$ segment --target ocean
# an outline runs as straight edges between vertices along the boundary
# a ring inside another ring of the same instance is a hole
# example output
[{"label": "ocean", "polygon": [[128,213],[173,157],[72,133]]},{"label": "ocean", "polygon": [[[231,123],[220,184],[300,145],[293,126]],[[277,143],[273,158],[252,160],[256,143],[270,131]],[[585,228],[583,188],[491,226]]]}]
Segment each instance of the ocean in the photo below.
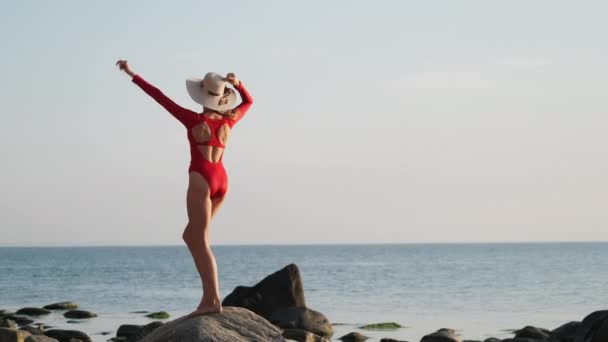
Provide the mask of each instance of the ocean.
[{"label": "ocean", "polygon": [[[376,342],[383,337],[419,341],[422,336],[442,328],[454,328],[465,339],[484,339],[491,336],[504,338],[512,336],[507,330],[533,325],[551,329],[573,320],[580,320],[593,311],[608,308],[608,298],[605,293],[608,282],[608,243],[506,243],[502,244],[424,244],[213,246],[218,265],[222,298],[239,285],[251,286],[269,274],[292,262],[300,266],[307,306],[323,313],[335,324],[333,341],[351,331],[360,331]],[[96,341],[107,341],[121,324],[143,324],[153,321],[133,311],[168,311],[174,319],[193,310],[201,297],[201,284],[186,246],[151,246],[144,247],[0,247],[0,309],[16,310],[26,306],[41,306],[55,302],[69,300],[78,303],[81,309],[93,311],[100,316],[77,323],[70,323],[58,312],[37,320],[57,327],[85,331]],[[405,327],[394,331],[365,331],[358,329],[360,325],[387,321],[396,322]]]}]

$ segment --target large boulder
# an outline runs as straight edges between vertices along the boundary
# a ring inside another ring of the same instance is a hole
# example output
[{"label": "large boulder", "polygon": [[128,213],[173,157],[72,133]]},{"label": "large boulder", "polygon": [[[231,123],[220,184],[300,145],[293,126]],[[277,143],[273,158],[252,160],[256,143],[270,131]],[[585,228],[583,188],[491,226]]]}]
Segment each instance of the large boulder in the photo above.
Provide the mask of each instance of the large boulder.
[{"label": "large boulder", "polygon": [[575,335],[574,342],[604,342],[608,341],[608,309],[603,311],[596,311],[585,317],[578,327]]},{"label": "large boulder", "polygon": [[84,342],[92,342],[91,338],[83,332],[75,330],[50,329],[52,330],[47,330],[43,333],[47,336],[56,339],[60,342],[71,342],[72,339],[80,340]]},{"label": "large boulder", "polygon": [[257,284],[252,287],[242,286],[238,286],[226,297],[222,303],[223,306],[236,306],[246,308],[267,319],[275,310],[291,307],[304,307],[306,306],[302,283],[298,267],[294,264],[291,264],[278,271],[269,275]]},{"label": "large boulder", "polygon": [[256,341],[281,342],[285,341],[281,334],[281,330],[274,326],[264,318],[259,316],[253,312],[243,308],[225,306],[222,313],[208,314],[190,318],[187,316],[182,317],[158,327],[139,342],[243,342]]},{"label": "large boulder", "polygon": [[78,305],[75,303],[68,301],[63,301],[65,302],[60,302],[47,305],[46,305],[42,308],[49,310],[70,310],[77,309]]},{"label": "large boulder", "polygon": [[576,335],[577,330],[581,323],[576,321],[571,321],[551,331],[550,334],[549,341],[554,342],[574,342]]},{"label": "large boulder", "polygon": [[303,307],[292,307],[275,310],[268,319],[272,323],[284,329],[299,329],[307,331],[320,336],[330,338],[333,334],[333,328],[325,315],[319,312]]}]

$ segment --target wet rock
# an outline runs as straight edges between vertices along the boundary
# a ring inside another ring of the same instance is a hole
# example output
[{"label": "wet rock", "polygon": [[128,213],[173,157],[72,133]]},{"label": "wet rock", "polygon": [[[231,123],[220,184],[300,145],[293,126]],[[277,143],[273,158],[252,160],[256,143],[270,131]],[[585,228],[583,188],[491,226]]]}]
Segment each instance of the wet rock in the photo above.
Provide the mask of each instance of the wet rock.
[{"label": "wet rock", "polygon": [[297,329],[304,330],[323,337],[331,337],[333,334],[333,328],[326,316],[321,313],[314,310],[302,307],[291,307],[276,310],[269,316],[268,320],[272,323],[284,329]]},{"label": "wet rock", "polygon": [[45,309],[32,307],[26,307],[18,310],[17,310],[16,314],[22,315],[33,316],[39,316],[46,315],[51,313],[51,311]]},{"label": "wet rock", "polygon": [[409,341],[402,340],[398,340],[390,338],[383,338],[379,341],[382,342],[407,342]]},{"label": "wet rock", "polygon": [[546,329],[534,327],[532,326],[527,326],[523,328],[514,332],[515,333],[515,337],[513,338],[525,338],[536,339],[542,341],[546,341],[549,337],[550,331]]},{"label": "wet rock", "polygon": [[203,315],[191,318],[185,316],[167,323],[156,329],[139,342],[195,341],[236,342],[263,341],[284,341],[280,330],[262,317],[247,309],[234,307],[224,307],[223,312],[219,313]]},{"label": "wet rock", "polygon": [[151,313],[146,315],[146,317],[156,319],[167,319],[171,316],[168,313],[164,311],[159,311],[161,312],[157,312]]},{"label": "wet rock", "polygon": [[17,329],[17,324],[12,320],[8,319],[0,319],[0,327],[11,328],[15,329],[16,327]]},{"label": "wet rock", "polygon": [[3,341],[12,342],[24,342],[24,341],[30,334],[29,332],[22,330],[11,328],[0,327],[0,341],[5,342]]},{"label": "wet rock", "polygon": [[298,329],[284,329],[282,335],[283,337],[289,340],[300,342],[330,342],[329,340],[323,337],[304,330]]},{"label": "wet rock", "polygon": [[55,338],[60,342],[74,342],[70,340],[77,339],[81,340],[84,342],[91,342],[91,338],[83,332],[75,330],[50,329],[52,330],[47,330],[44,334],[49,337]]},{"label": "wet rock", "polygon": [[551,331],[549,338],[549,341],[556,342],[574,342],[575,335],[577,330],[580,325],[580,322],[572,321],[561,326]]},{"label": "wet rock", "polygon": [[65,302],[60,302],[47,305],[46,305],[42,308],[49,310],[73,310],[78,308],[78,304],[68,301],[63,301]]},{"label": "wet rock", "polygon": [[447,329],[443,328],[434,333],[424,336],[421,340],[421,342],[462,342],[462,339],[457,335],[453,329]]},{"label": "wet rock", "polygon": [[19,326],[24,326],[34,322],[35,321],[26,317],[10,314],[4,316],[3,319],[7,319],[12,321],[16,323]]},{"label": "wet rock", "polygon": [[391,322],[382,322],[384,323],[379,323],[369,324],[359,327],[360,329],[371,330],[395,330],[401,328],[402,326],[397,323]]},{"label": "wet rock", "polygon": [[246,308],[263,317],[268,319],[273,312],[279,309],[294,307],[306,307],[302,283],[298,267],[294,264],[291,264],[278,271],[269,275],[252,287],[242,286],[238,286],[226,297],[222,303],[223,306],[236,306]]},{"label": "wet rock", "polygon": [[351,332],[339,338],[339,340],[340,340],[344,342],[361,342],[367,340],[369,337],[357,332]]},{"label": "wet rock", "polygon": [[149,311],[142,310],[140,311],[133,311],[129,313],[136,314],[140,314],[149,313]]},{"label": "wet rock", "polygon": [[28,331],[30,334],[35,335],[43,335],[44,333],[44,329],[40,326],[36,327],[29,325],[21,327],[18,329]]},{"label": "wet rock", "polygon": [[56,339],[52,338],[45,335],[32,335],[28,337],[27,337],[24,342],[60,342]]},{"label": "wet rock", "polygon": [[127,341],[137,341],[141,339],[157,328],[163,325],[164,323],[160,321],[155,321],[145,325],[121,325],[118,329],[116,336],[118,338],[123,338]]},{"label": "wet rock", "polygon": [[497,338],[491,337],[486,339],[485,338],[484,342],[501,342],[501,340]]},{"label": "wet rock", "polygon": [[63,316],[67,318],[71,318],[80,319],[97,317],[97,314],[94,313],[89,311],[81,310],[69,310],[64,313]]}]

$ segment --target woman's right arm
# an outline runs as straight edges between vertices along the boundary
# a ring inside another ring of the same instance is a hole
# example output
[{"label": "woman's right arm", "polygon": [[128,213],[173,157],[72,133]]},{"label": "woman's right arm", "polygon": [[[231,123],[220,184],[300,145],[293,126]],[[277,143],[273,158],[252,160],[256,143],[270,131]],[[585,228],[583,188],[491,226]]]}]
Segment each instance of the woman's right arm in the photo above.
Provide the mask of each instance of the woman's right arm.
[{"label": "woman's right arm", "polygon": [[119,60],[116,64],[127,74],[132,77],[132,81],[137,85],[170,113],[183,124],[187,127],[191,126],[195,119],[197,114],[187,109],[180,106],[174,102],[161,91],[157,88],[149,83],[140,76],[134,73],[129,67],[126,60]]}]

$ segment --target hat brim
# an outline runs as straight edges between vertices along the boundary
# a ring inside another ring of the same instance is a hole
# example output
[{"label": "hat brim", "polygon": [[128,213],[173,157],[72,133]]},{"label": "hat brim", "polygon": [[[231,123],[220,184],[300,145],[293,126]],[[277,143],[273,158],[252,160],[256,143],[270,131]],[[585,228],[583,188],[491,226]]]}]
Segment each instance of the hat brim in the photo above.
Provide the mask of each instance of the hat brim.
[{"label": "hat brim", "polygon": [[202,86],[202,79],[198,78],[190,78],[186,80],[186,85],[188,93],[195,102],[200,104],[207,108],[218,111],[223,112],[231,109],[235,106],[237,99],[236,95],[234,91],[228,96],[228,100],[226,104],[220,105],[219,106],[219,102],[222,97],[222,95],[215,96],[208,93]]}]

